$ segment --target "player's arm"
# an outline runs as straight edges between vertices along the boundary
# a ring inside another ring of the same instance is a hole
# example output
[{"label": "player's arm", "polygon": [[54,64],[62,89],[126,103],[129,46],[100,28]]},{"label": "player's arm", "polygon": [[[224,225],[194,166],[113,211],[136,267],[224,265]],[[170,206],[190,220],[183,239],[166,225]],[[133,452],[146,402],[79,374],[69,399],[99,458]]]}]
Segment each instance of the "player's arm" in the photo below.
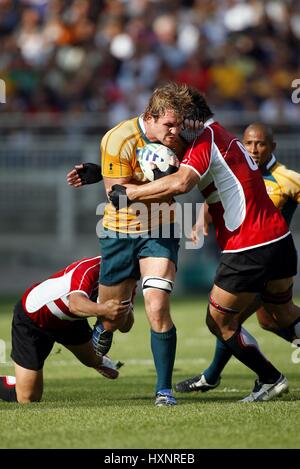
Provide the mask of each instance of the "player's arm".
[{"label": "player's arm", "polygon": [[202,230],[204,236],[208,236],[209,230],[209,226],[212,222],[212,218],[210,214],[209,213],[209,207],[207,203],[205,202],[201,207],[196,221],[192,228],[191,237],[193,243],[196,244],[199,240],[199,234]]},{"label": "player's arm", "polygon": [[120,319],[127,314],[128,310],[128,305],[120,303],[118,300],[109,300],[102,304],[99,304],[92,301],[83,293],[79,292],[74,292],[69,295],[69,309],[71,313],[79,317],[85,318],[90,317],[104,318],[112,321]]},{"label": "player's arm", "polygon": [[93,163],[81,163],[83,164],[75,165],[74,167],[67,175],[66,179],[68,184],[76,188],[88,184],[93,184],[98,182],[102,180],[101,166]]},{"label": "player's arm", "polygon": [[130,202],[134,202],[150,200],[152,201],[164,198],[170,198],[173,196],[182,194],[188,192],[196,185],[199,180],[199,175],[187,166],[181,166],[177,172],[173,174],[143,185],[141,186],[128,185],[124,186],[126,189],[126,193],[124,193],[128,198]]},{"label": "player's arm", "polygon": [[287,173],[287,180],[288,194],[297,204],[300,204],[300,174],[295,171],[291,170]]},{"label": "player's arm", "polygon": [[103,180],[105,187],[105,188],[107,192],[111,191],[112,186],[115,185],[121,185],[126,184],[132,181],[132,177],[130,176],[128,177],[118,178],[104,177]]}]

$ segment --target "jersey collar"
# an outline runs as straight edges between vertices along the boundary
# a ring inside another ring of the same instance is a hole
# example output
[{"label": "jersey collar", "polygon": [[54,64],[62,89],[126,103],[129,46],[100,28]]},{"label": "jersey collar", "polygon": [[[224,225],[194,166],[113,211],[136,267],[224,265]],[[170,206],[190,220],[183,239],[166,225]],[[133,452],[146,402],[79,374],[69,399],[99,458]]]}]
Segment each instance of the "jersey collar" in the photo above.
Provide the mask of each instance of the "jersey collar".
[{"label": "jersey collar", "polygon": [[205,128],[209,126],[215,122],[215,119],[214,118],[210,118],[206,121],[205,122],[203,127]]},{"label": "jersey collar", "polygon": [[[150,141],[146,134],[146,131],[143,119],[143,114],[138,117],[138,126],[140,129],[143,135],[143,139],[147,142],[145,143],[154,143]],[[160,143],[159,141],[158,143]]]},{"label": "jersey collar", "polygon": [[143,115],[140,115],[138,118],[138,123],[140,128],[144,134],[146,133],[145,128],[145,126],[143,120]]},{"label": "jersey collar", "polygon": [[274,154],[272,154],[270,161],[267,163],[266,168],[268,170],[270,170],[276,163],[277,162],[276,158]]}]

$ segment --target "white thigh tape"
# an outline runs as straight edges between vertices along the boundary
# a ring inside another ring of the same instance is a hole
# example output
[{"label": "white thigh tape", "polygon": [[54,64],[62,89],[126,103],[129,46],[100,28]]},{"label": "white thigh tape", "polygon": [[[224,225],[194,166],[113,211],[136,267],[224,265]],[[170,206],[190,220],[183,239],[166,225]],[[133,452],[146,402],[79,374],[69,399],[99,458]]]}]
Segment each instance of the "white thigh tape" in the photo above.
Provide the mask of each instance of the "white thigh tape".
[{"label": "white thigh tape", "polygon": [[174,285],[174,282],[168,279],[157,277],[145,276],[142,281],[143,295],[149,289],[156,289],[164,291],[168,293],[171,293]]}]

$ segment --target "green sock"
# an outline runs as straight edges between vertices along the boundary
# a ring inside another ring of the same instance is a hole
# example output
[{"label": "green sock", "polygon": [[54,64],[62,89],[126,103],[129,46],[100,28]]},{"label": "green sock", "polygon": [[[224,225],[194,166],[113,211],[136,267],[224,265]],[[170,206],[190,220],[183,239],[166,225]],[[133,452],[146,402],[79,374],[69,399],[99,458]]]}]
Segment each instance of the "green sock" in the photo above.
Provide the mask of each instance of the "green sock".
[{"label": "green sock", "polygon": [[151,348],[154,360],[157,376],[156,392],[163,389],[172,389],[172,375],[175,358],[177,337],[176,333],[176,329],[174,325],[169,331],[162,333],[158,333],[151,330]]}]

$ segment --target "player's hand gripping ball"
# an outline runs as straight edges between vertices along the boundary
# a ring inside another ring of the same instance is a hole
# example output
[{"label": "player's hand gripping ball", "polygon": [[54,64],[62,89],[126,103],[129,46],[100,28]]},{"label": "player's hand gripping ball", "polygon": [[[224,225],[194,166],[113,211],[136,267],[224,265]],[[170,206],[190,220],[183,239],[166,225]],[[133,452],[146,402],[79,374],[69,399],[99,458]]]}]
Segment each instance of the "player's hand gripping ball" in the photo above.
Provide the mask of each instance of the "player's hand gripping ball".
[{"label": "player's hand gripping ball", "polygon": [[138,161],[142,171],[145,177],[148,181],[152,181],[158,179],[167,175],[172,174],[178,170],[180,163],[175,153],[169,148],[161,144],[155,143],[151,143],[137,150],[137,155]]}]

